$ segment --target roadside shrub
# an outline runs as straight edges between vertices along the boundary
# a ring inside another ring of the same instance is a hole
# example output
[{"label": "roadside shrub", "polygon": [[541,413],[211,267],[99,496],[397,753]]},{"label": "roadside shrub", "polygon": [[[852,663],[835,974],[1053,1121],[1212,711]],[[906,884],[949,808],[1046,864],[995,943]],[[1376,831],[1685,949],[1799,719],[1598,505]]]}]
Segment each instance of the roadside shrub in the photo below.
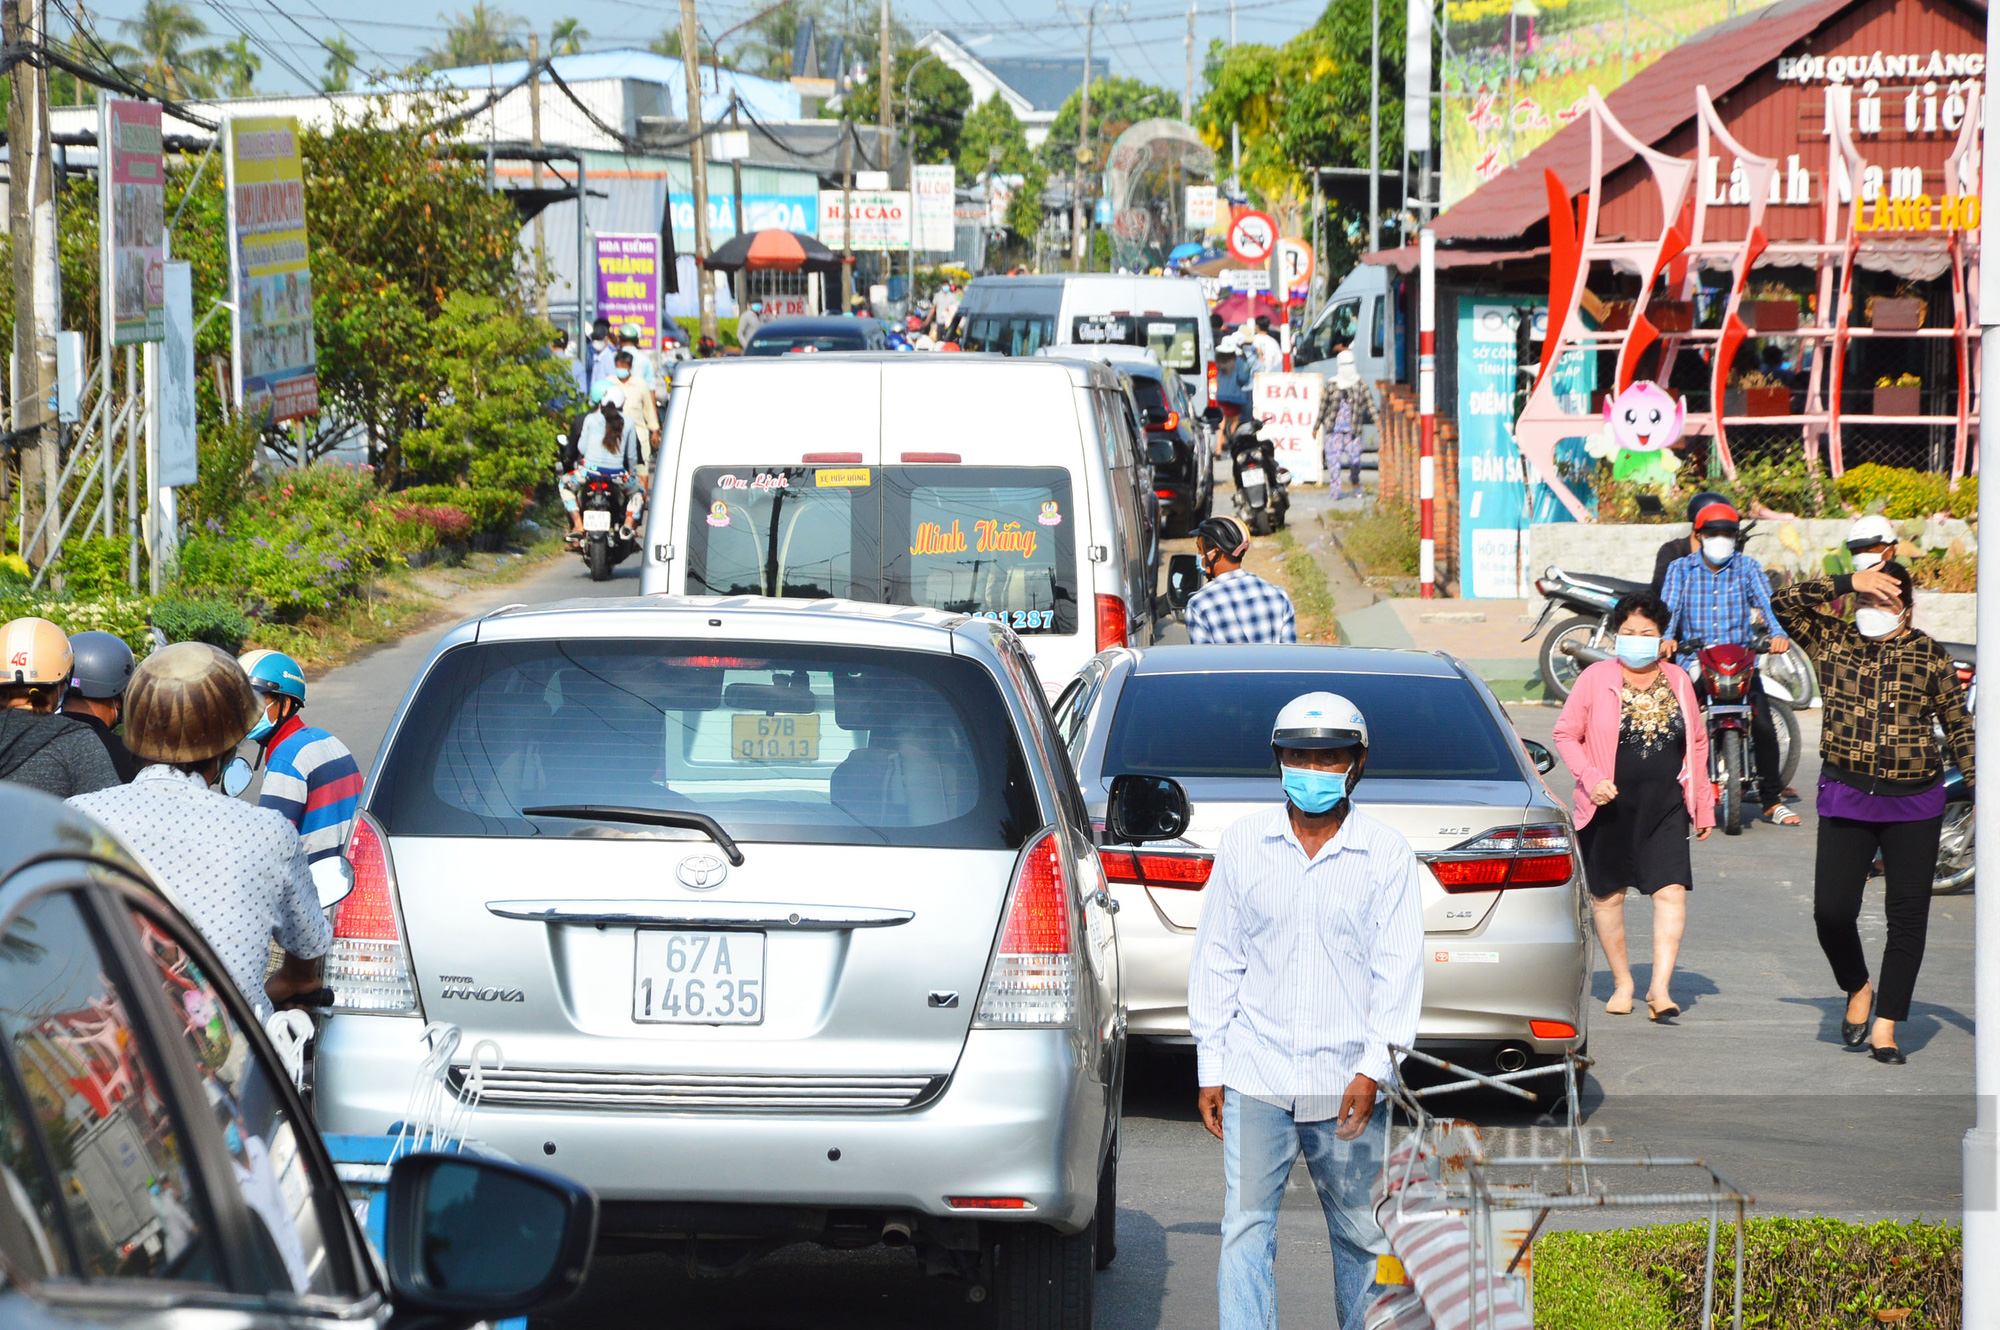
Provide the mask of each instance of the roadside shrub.
[{"label": "roadside shrub", "polygon": [[63,544],[55,571],[60,574],[65,593],[78,600],[92,600],[126,594],[129,551],[129,539],[122,537],[70,539]]},{"label": "roadside shrub", "polygon": [[0,554],[0,595],[14,588],[25,588],[32,579],[32,571],[28,564],[17,555]]},{"label": "roadside shrub", "polygon": [[1922,519],[1941,511],[1969,521],[1977,516],[1977,477],[1964,477],[1955,491],[1949,488],[1949,477],[1942,473],[1890,467],[1869,463],[1846,470],[1838,482],[1841,496],[1847,503],[1862,511],[1878,511],[1892,519]]},{"label": "roadside shrub", "polygon": [[405,506],[394,509],[394,517],[421,542],[421,548],[431,548],[438,544],[466,540],[472,528],[472,517],[459,508],[447,506]]},{"label": "roadside shrub", "polygon": [[209,643],[233,655],[239,654],[251,631],[250,621],[234,603],[218,597],[192,597],[170,596],[162,598],[152,606],[151,621],[171,642],[194,641]]},{"label": "roadside shrub", "polygon": [[88,631],[106,631],[117,635],[142,656],[150,649],[151,639],[147,629],[148,603],[145,599],[123,595],[86,600],[40,592],[33,596],[26,595],[24,587],[18,594],[0,586],[0,622],[30,616],[48,619],[70,635]]},{"label": "roadside shrub", "polygon": [[[1751,1220],[1745,1234],[1744,1324],[1799,1330],[1842,1330],[1873,1322],[1874,1312],[1907,1309],[1906,1330],[1958,1330],[1962,1284],[1961,1233],[1957,1225],[1883,1221],[1864,1225],[1823,1218]],[[1609,1231],[1553,1233],[1537,1239],[1534,1254],[1536,1330],[1658,1330],[1699,1324],[1706,1222],[1694,1222]],[[1727,1226],[1718,1232],[1716,1287],[1719,1324],[1726,1317],[1734,1278],[1733,1235]]]},{"label": "roadside shrub", "polygon": [[1340,537],[1344,550],[1360,571],[1368,575],[1413,575],[1418,571],[1419,544],[1414,511],[1404,508],[1379,506],[1362,514],[1346,526]]},{"label": "roadside shrub", "polygon": [[468,515],[473,533],[504,536],[510,534],[522,516],[529,500],[522,493],[504,488],[443,485],[423,485],[398,490],[388,496],[390,502],[417,508],[450,507]]},{"label": "roadside shrub", "polygon": [[[1805,518],[1841,515],[1840,497],[1830,476],[1808,472],[1802,457],[1782,461],[1761,459],[1740,463],[1735,481],[1722,476],[1703,479],[1701,486],[1723,494],[1740,512],[1751,513],[1761,504],[1770,510]],[[1668,505],[1670,520],[1680,521],[1685,519],[1685,499]]]}]

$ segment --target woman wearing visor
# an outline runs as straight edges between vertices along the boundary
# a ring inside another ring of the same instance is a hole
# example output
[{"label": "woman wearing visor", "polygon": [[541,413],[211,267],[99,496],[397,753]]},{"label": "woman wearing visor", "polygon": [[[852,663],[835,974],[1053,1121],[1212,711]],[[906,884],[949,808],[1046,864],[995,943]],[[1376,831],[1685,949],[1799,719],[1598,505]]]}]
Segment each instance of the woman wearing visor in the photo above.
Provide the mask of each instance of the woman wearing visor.
[{"label": "woman wearing visor", "polygon": [[[1953,660],[1931,637],[1911,627],[1915,588],[1908,570],[1889,560],[1897,538],[1887,519],[1871,515],[1856,521],[1847,541],[1855,572],[1794,584],[1774,596],[1774,611],[1817,666],[1824,704],[1814,914],[1818,939],[1846,1000],[1840,1032],[1848,1048],[1869,1047],[1874,1060],[1896,1066],[1907,1061],[1896,1040],[1895,1023],[1906,1020],[1926,941],[1928,913],[1945,803],[1944,763],[1947,750],[1970,790],[1974,780],[1974,734]],[[1887,937],[1878,979],[1872,982],[1856,925],[1870,867],[1879,852],[1885,868]],[[1837,602],[1850,594],[1859,597],[1852,619],[1843,618]]]}]

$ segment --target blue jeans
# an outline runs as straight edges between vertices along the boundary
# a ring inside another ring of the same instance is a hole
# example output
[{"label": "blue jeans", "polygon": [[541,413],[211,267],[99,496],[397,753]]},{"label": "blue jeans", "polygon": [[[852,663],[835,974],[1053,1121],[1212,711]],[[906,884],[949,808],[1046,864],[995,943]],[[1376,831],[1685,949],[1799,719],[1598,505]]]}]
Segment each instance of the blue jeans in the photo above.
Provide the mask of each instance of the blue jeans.
[{"label": "blue jeans", "polygon": [[1296,1123],[1288,1111],[1225,1087],[1223,1111],[1226,1191],[1218,1279],[1221,1330],[1275,1330],[1278,1325],[1275,1270],[1277,1221],[1286,1183],[1302,1149],[1327,1222],[1335,1271],[1335,1327],[1358,1330],[1373,1297],[1376,1256],[1389,1250],[1386,1238],[1374,1219],[1370,1192],[1386,1151],[1387,1105],[1379,1100],[1367,1130],[1352,1142],[1337,1139],[1334,1120]]}]

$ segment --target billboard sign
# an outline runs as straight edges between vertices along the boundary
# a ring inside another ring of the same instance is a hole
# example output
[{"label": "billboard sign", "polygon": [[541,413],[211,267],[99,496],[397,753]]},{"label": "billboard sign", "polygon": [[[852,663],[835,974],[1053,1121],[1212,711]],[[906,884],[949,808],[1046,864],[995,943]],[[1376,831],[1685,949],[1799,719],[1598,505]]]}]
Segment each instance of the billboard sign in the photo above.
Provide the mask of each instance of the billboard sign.
[{"label": "billboard sign", "polygon": [[303,201],[303,174],[298,148],[298,123],[295,117],[230,117],[224,124],[224,163],[227,187],[233,336],[232,361],[239,407],[281,423],[319,410],[312,294]]},{"label": "billboard sign", "polygon": [[1217,225],[1220,217],[1217,186],[1211,185],[1190,185],[1185,188],[1185,220],[1188,228],[1197,232],[1205,232]]},{"label": "billboard sign", "polygon": [[[905,251],[911,247],[911,204],[908,191],[857,191],[824,190],[820,192],[819,221],[819,238],[828,248],[879,251]],[[843,212],[843,200],[847,202],[847,213]]]},{"label": "billboard sign", "polygon": [[941,253],[952,251],[956,242],[953,210],[955,183],[955,168],[949,164],[939,165],[919,165],[912,168],[916,234],[915,247],[924,252]]},{"label": "billboard sign", "polygon": [[1316,428],[1321,395],[1327,380],[1313,373],[1258,373],[1253,376],[1253,407],[1256,418],[1263,422],[1262,437],[1273,442],[1277,460],[1298,481],[1316,483],[1324,479],[1324,452]]},{"label": "billboard sign", "polygon": [[595,292],[597,313],[616,329],[635,324],[640,330],[639,349],[654,352],[660,347],[661,285],[661,236],[657,233],[603,233],[595,235]]},{"label": "billboard sign", "polygon": [[109,346],[159,341],[164,334],[163,293],[164,161],[160,105],[108,98],[99,104],[99,141],[108,155],[108,173],[99,194],[102,323]]},{"label": "billboard sign", "polygon": [[196,370],[191,265],[183,261],[164,264],[164,335],[156,356],[156,376],[151,387],[159,393],[154,481],[155,487],[179,487],[197,483]]}]

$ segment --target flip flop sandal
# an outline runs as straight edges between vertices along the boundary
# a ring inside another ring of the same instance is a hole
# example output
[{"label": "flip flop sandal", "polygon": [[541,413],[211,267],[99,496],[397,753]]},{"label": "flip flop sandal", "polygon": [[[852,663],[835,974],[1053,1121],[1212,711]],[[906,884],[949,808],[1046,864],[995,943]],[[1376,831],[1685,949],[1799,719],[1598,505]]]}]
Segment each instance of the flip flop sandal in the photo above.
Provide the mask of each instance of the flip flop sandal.
[{"label": "flip flop sandal", "polygon": [[1769,811],[1759,814],[1757,821],[1780,826],[1796,826],[1801,824],[1800,816],[1781,803]]}]

